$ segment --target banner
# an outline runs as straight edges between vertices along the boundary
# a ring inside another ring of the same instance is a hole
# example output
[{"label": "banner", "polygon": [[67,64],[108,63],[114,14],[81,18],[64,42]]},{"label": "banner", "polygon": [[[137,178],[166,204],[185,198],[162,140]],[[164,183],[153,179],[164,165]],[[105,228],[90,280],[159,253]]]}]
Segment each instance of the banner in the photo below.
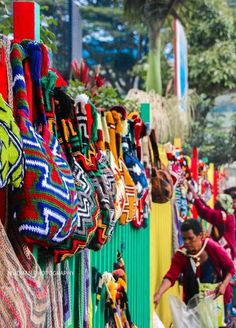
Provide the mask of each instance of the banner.
[{"label": "banner", "polygon": [[187,104],[188,84],[188,80],[187,45],[187,40],[183,25],[176,19],[174,21],[174,30],[175,34],[174,45],[174,49],[175,71],[175,94],[179,101],[180,111],[187,111]]}]

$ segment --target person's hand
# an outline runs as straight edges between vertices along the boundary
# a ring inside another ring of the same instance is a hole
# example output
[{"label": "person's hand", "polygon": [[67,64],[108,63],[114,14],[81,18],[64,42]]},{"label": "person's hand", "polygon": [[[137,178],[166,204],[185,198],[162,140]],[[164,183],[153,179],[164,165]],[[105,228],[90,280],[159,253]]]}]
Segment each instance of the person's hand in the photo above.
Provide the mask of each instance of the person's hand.
[{"label": "person's hand", "polygon": [[189,182],[188,185],[188,192],[191,192],[194,199],[197,198],[198,198],[198,196],[196,192],[192,183],[193,182]]},{"label": "person's hand", "polygon": [[155,308],[157,305],[158,305],[161,297],[162,296],[157,293],[155,293],[154,296],[153,300]]},{"label": "person's hand", "polygon": [[228,286],[223,283],[220,283],[216,288],[214,292],[215,292],[215,298],[216,298],[221,295],[224,295],[227,287]]}]

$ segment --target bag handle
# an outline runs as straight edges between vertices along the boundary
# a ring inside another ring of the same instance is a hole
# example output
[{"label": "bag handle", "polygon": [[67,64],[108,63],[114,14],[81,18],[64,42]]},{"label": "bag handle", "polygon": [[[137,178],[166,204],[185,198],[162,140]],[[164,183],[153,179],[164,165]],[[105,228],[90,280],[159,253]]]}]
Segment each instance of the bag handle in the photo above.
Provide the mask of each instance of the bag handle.
[{"label": "bag handle", "polygon": [[38,42],[30,40],[24,40],[20,43],[26,51],[27,55],[28,53],[30,68],[30,74],[32,82],[33,88],[34,105],[36,110],[36,124],[38,125],[42,124],[43,126],[44,127],[48,125],[46,117],[46,115],[43,98],[43,93],[41,83],[41,69],[43,57],[42,54],[42,50],[40,44]]},{"label": "bag handle", "polygon": [[161,164],[159,152],[156,136],[155,131],[156,130],[152,129],[150,136],[151,145],[153,154],[153,162],[154,166],[155,166],[159,169],[161,169]]},{"label": "bag handle", "polygon": [[23,47],[19,44],[15,43],[13,43],[12,48],[10,55],[11,64],[12,66],[13,84],[14,104],[16,108],[16,115],[20,117],[20,115],[19,111],[23,110],[25,114],[28,119],[29,119],[29,105],[27,95],[25,78],[24,74],[23,61],[27,59],[27,54]]}]

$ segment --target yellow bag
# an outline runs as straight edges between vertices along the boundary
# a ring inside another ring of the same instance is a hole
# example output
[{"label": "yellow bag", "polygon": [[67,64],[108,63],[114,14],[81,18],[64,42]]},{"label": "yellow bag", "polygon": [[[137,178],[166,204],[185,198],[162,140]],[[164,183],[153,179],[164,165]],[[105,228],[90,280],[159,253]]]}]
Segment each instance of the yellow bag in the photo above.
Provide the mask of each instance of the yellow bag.
[{"label": "yellow bag", "polygon": [[115,140],[117,159],[117,164],[123,178],[125,186],[126,197],[123,211],[119,221],[122,225],[126,224],[131,221],[135,219],[136,209],[137,197],[137,193],[135,184],[129,173],[129,172],[124,162],[123,157],[121,144],[122,134],[122,127],[121,116],[116,110],[112,110],[116,107],[113,107],[111,110],[113,121],[114,119],[115,133]]}]

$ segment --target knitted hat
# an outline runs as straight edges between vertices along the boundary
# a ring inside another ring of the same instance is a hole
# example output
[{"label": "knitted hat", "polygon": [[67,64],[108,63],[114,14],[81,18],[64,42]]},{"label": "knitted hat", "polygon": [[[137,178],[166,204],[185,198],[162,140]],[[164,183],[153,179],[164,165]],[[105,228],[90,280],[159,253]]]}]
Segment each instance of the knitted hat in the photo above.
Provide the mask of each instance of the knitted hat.
[{"label": "knitted hat", "polygon": [[229,214],[233,214],[234,213],[233,206],[233,201],[231,196],[226,194],[219,194],[217,198],[217,200],[220,204],[223,209]]}]

